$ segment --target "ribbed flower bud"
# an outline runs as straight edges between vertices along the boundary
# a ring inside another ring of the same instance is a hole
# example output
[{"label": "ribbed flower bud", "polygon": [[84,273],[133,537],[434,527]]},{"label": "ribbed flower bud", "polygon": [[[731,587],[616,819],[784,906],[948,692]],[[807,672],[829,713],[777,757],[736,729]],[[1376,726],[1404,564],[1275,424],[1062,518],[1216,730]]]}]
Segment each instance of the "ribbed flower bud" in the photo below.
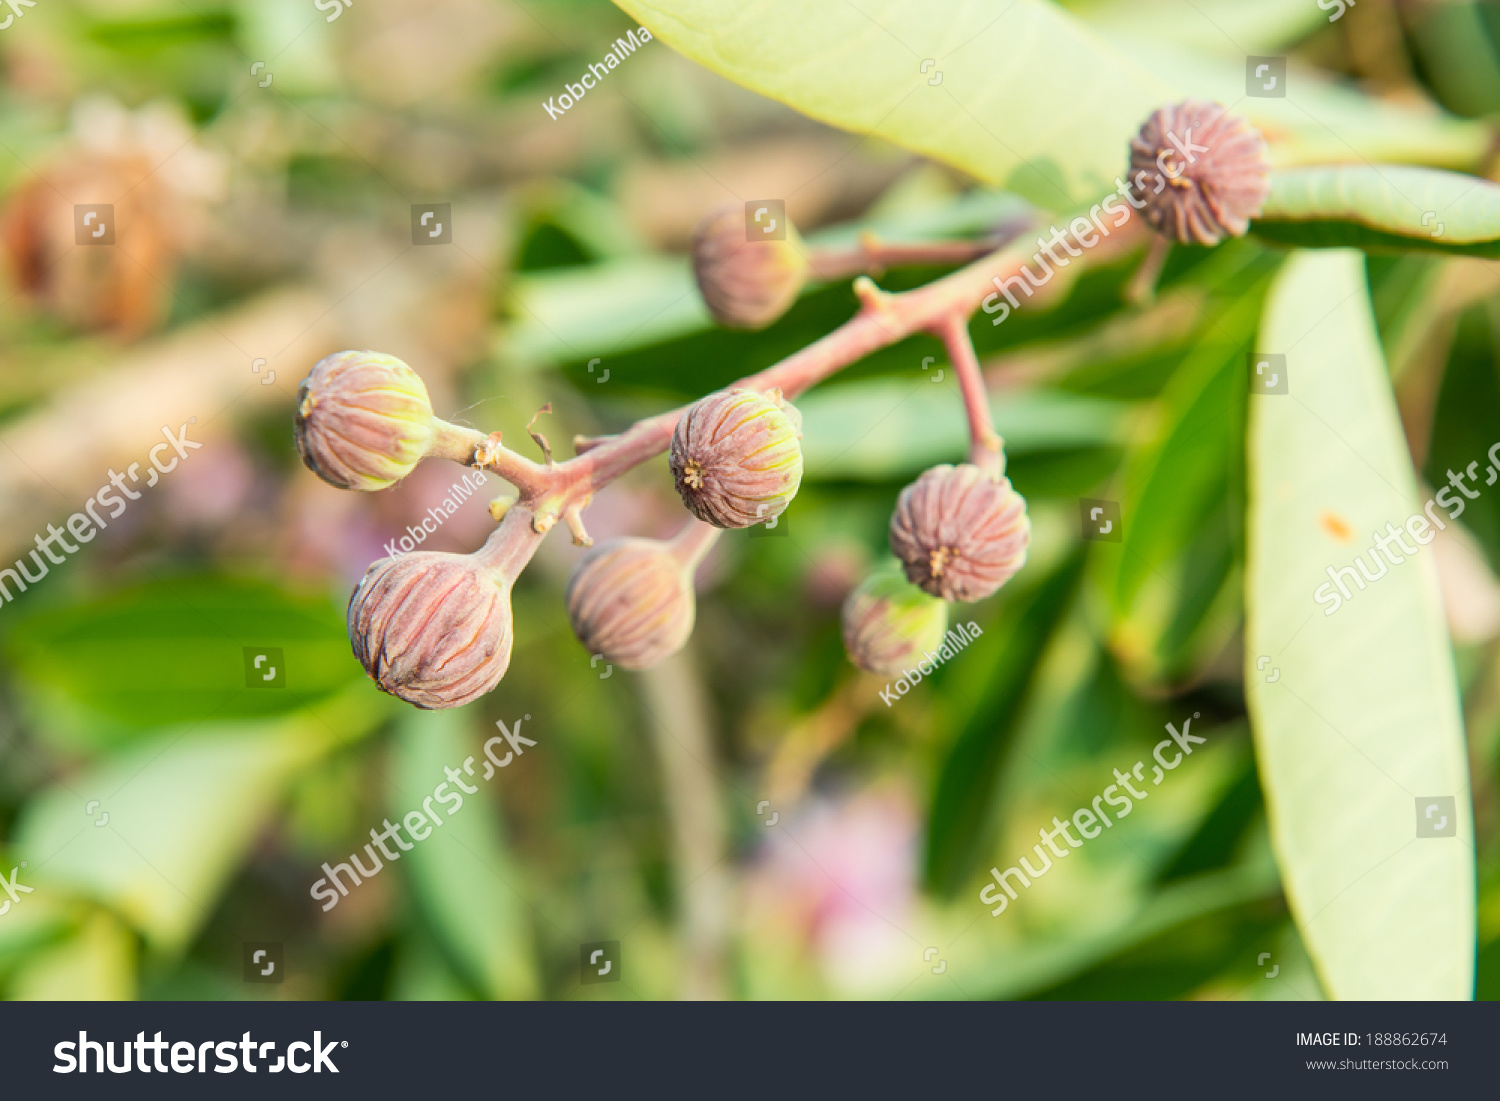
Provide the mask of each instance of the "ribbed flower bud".
[{"label": "ribbed flower bud", "polygon": [[929,595],[907,581],[899,567],[892,565],[873,574],[849,594],[843,606],[842,625],[845,649],[853,663],[872,673],[895,677],[917,666],[927,653],[936,651],[941,647],[948,623],[948,608],[944,601]]},{"label": "ribbed flower bud", "polygon": [[713,211],[699,224],[694,235],[692,254],[695,277],[708,310],[722,326],[739,329],[763,329],[778,320],[795,301],[806,279],[808,264],[804,247],[790,223],[783,240],[755,240],[748,235],[744,210],[742,206],[728,206]]},{"label": "ribbed flower bud", "polygon": [[1230,113],[1220,104],[1192,99],[1162,108],[1149,117],[1131,143],[1131,186],[1146,203],[1143,213],[1150,226],[1177,243],[1218,244],[1225,236],[1244,236],[1252,219],[1260,214],[1270,191],[1270,153],[1261,133],[1244,118]]},{"label": "ribbed flower bud", "polygon": [[930,594],[949,601],[974,602],[990,596],[1024,564],[1031,530],[1024,500],[1004,477],[992,476],[968,463],[955,466],[943,464],[929,469],[901,492],[890,527],[890,546],[903,563],[907,578]]},{"label": "ribbed flower bud", "polygon": [[801,480],[800,415],[773,390],[764,396],[747,390],[733,389],[710,394],[690,407],[677,423],[670,451],[670,467],[684,504],[699,519],[720,528],[742,528],[772,520],[783,512],[796,493]]},{"label": "ribbed flower bud", "polygon": [[585,555],[569,583],[566,595],[567,610],[575,633],[591,655],[602,655],[607,662],[632,670],[647,669],[680,650],[690,635],[695,617],[695,598],[692,582],[693,569],[715,533],[697,526],[694,546],[637,538],[621,538],[599,545]]},{"label": "ribbed flower bud", "polygon": [[386,488],[406,476],[427,452],[439,430],[423,380],[400,359],[375,352],[344,351],[323,358],[300,385],[294,438],[305,465],[325,481],[339,488],[371,491]]},{"label": "ribbed flower bud", "polygon": [[476,555],[420,552],[379,560],[371,566],[351,597],[348,613],[349,632],[355,654],[382,690],[424,709],[450,708],[465,704],[493,690],[509,666],[513,639],[509,581],[498,571],[486,567]]}]

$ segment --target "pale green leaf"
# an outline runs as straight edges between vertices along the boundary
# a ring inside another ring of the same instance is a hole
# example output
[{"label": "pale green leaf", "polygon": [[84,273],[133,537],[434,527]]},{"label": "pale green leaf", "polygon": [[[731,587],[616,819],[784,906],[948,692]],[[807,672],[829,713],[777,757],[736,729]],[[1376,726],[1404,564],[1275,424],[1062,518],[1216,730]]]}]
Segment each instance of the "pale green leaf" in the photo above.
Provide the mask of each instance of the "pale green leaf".
[{"label": "pale green leaf", "polygon": [[619,5],[675,50],[730,79],[828,124],[874,136],[957,167],[1054,209],[1066,209],[1113,189],[1115,176],[1124,169],[1129,138],[1152,109],[1174,97],[1169,86],[1101,41],[1066,10],[1040,0],[884,0],[880,2],[810,4],[792,0],[616,0]]},{"label": "pale green leaf", "polygon": [[128,1001],[137,998],[135,938],[127,927],[107,912],[96,910],[71,937],[36,953],[16,975],[10,994],[13,1001]]},{"label": "pale green leaf", "polygon": [[[523,877],[502,846],[500,821],[494,805],[496,787],[534,767],[532,746],[485,781],[486,759],[478,753],[480,744],[466,727],[467,711],[413,712],[406,714],[400,723],[391,798],[393,817],[425,812],[423,805],[440,785],[446,786],[445,800],[432,806],[443,821],[401,858],[400,867],[409,877],[419,905],[450,965],[488,999],[535,998],[538,984],[527,918],[529,907]],[[457,783],[449,783],[446,768],[458,770],[461,782],[478,791],[465,793]],[[503,760],[510,749],[502,743],[495,753]],[[471,761],[472,775],[463,774],[466,757]],[[496,736],[499,731],[491,727],[484,736]],[[462,801],[455,806],[451,798],[456,792]]]},{"label": "pale green leaf", "polygon": [[[1420,511],[1418,489],[1374,327],[1361,255],[1351,250],[1296,254],[1272,286],[1258,352],[1285,354],[1289,394],[1252,395],[1248,447],[1249,487],[1246,667],[1247,695],[1274,844],[1291,908],[1327,992],[1341,999],[1463,999],[1473,994],[1475,928],[1474,839],[1463,725],[1432,550],[1423,548],[1373,581],[1330,614],[1328,567],[1352,566],[1356,553],[1372,555],[1370,534]],[[1423,799],[1453,797],[1453,837],[1418,837]]]},{"label": "pale green leaf", "polygon": [[351,732],[366,730],[387,706],[362,685],[314,714],[303,713],[282,722],[227,725],[210,730],[170,729],[148,741],[140,741],[40,796],[25,808],[11,850],[28,859],[38,892],[68,889],[111,906],[143,931],[149,940],[168,950],[181,948],[211,914],[219,894],[279,802],[287,781],[299,768]]},{"label": "pale green leaf", "polygon": [[1271,195],[1254,228],[1258,234],[1274,239],[1312,245],[1345,244],[1368,249],[1385,248],[1418,249],[1485,256],[1500,256],[1500,187],[1482,178],[1425,168],[1399,165],[1361,165],[1283,170],[1273,174]]}]

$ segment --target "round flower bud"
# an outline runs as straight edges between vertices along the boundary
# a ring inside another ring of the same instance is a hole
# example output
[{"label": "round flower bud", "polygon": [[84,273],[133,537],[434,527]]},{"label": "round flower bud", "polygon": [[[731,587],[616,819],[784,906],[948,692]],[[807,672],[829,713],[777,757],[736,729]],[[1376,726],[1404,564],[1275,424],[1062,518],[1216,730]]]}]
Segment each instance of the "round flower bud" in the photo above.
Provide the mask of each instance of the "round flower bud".
[{"label": "round flower bud", "polygon": [[426,389],[419,375],[397,358],[372,352],[345,351],[323,358],[300,385],[295,423],[295,441],[305,464],[322,479],[339,488],[371,491],[386,488],[406,476],[427,452],[438,430]]},{"label": "round flower bud", "polygon": [[474,555],[420,552],[379,560],[370,567],[351,597],[347,621],[354,652],[372,679],[383,690],[423,709],[453,708],[492,691],[509,666],[513,639],[509,584],[503,574],[485,567]]},{"label": "round flower bud", "polygon": [[893,677],[915,668],[928,652],[935,652],[941,647],[948,623],[947,604],[919,589],[906,580],[899,567],[893,565],[872,575],[850,593],[843,606],[842,625],[845,649],[854,664],[872,673]]},{"label": "round flower bud", "polygon": [[890,546],[903,563],[907,578],[930,594],[949,601],[974,602],[990,596],[1024,565],[1031,530],[1024,500],[1004,477],[995,477],[970,464],[944,465],[929,469],[901,492],[890,528]]},{"label": "round flower bud", "polygon": [[692,251],[694,274],[707,309],[720,324],[734,329],[762,329],[778,320],[796,299],[807,277],[808,263],[804,248],[793,226],[786,224],[784,240],[757,239],[747,227],[743,206],[726,206],[711,212],[695,230]]},{"label": "round flower bud", "polygon": [[632,670],[647,669],[681,649],[690,635],[695,617],[695,602],[690,569],[674,553],[670,544],[639,538],[621,538],[604,543],[588,552],[571,578],[565,596],[572,629],[591,655],[602,655],[607,662]]},{"label": "round flower bud", "polygon": [[1162,108],[1149,117],[1131,143],[1131,181],[1145,204],[1143,213],[1150,226],[1174,242],[1215,245],[1227,236],[1244,236],[1251,220],[1259,215],[1270,192],[1270,156],[1267,144],[1255,126],[1216,103],[1192,99]]},{"label": "round flower bud", "polygon": [[747,390],[733,389],[708,395],[689,408],[677,423],[670,451],[670,467],[684,504],[699,519],[720,528],[743,528],[772,520],[783,512],[796,493],[801,480],[800,417],[792,406],[783,404],[776,390],[765,396]]}]

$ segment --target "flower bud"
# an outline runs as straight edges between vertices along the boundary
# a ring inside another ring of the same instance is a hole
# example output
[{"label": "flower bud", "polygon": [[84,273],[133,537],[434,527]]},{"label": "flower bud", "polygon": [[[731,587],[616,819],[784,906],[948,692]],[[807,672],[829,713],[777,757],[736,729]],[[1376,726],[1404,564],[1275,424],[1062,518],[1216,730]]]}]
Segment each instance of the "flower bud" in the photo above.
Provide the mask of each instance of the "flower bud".
[{"label": "flower bud", "polygon": [[778,390],[763,396],[747,390],[733,389],[708,395],[689,408],[677,423],[670,451],[670,466],[677,488],[687,508],[702,521],[721,528],[743,528],[770,521],[781,514],[796,494],[801,479],[800,416],[794,408],[781,402]]},{"label": "flower bud", "polygon": [[935,652],[941,647],[948,623],[948,610],[946,602],[929,595],[907,581],[899,567],[892,565],[873,574],[854,590],[845,601],[841,618],[845,649],[853,663],[872,673],[894,677],[917,665],[928,652]]},{"label": "flower bud", "polygon": [[1004,477],[993,477],[976,466],[968,464],[933,466],[902,491],[890,526],[890,544],[903,563],[907,578],[930,594],[949,601],[974,602],[990,596],[1024,564],[1031,530],[1024,500]]},{"label": "flower bud", "polygon": [[513,640],[510,583],[503,572],[487,567],[478,555],[419,552],[375,561],[354,591],[348,609],[348,626],[355,655],[382,690],[426,710],[457,707],[492,691],[509,666]]},{"label": "flower bud", "polygon": [[1220,104],[1192,99],[1162,108],[1149,117],[1131,143],[1130,180],[1146,203],[1143,213],[1149,225],[1174,242],[1215,245],[1227,236],[1244,236],[1252,219],[1260,214],[1270,191],[1270,153],[1261,133],[1244,118],[1230,113]]},{"label": "flower bud", "polygon": [[704,301],[712,316],[725,327],[740,329],[763,329],[781,317],[796,299],[806,279],[808,263],[802,243],[788,222],[784,240],[760,240],[749,237],[743,206],[725,206],[709,214],[695,230],[692,250],[694,274]]},{"label": "flower bud", "polygon": [[671,544],[640,538],[622,538],[604,543],[585,554],[565,593],[568,612],[575,634],[592,655],[601,654],[609,663],[633,670],[647,669],[678,651],[690,635],[695,617],[695,598],[691,580],[693,563],[684,563]]},{"label": "flower bud", "polygon": [[427,452],[438,430],[425,386],[419,376],[398,358],[373,352],[344,351],[323,358],[301,384],[295,423],[295,442],[306,466],[324,480],[339,488],[371,491],[386,488],[406,476]]}]

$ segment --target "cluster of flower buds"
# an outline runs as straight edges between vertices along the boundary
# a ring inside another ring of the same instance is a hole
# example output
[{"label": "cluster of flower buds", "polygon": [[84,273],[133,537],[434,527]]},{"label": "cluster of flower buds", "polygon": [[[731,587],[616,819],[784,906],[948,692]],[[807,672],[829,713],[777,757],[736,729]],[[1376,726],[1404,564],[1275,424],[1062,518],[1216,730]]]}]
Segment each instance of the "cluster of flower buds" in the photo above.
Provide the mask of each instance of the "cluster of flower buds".
[{"label": "cluster of flower buds", "polygon": [[754,330],[767,327],[780,318],[795,301],[809,274],[807,250],[791,224],[785,226],[784,240],[752,239],[747,230],[743,207],[727,206],[711,212],[696,228],[692,248],[693,270],[704,302],[715,320],[728,328]]},{"label": "cluster of flower buds", "polygon": [[1228,236],[1244,236],[1251,220],[1260,214],[1269,195],[1271,162],[1268,145],[1255,126],[1216,103],[1192,99],[1154,111],[1131,142],[1130,175],[1142,192],[1145,219],[1159,233],[1171,241],[1213,246]]}]

